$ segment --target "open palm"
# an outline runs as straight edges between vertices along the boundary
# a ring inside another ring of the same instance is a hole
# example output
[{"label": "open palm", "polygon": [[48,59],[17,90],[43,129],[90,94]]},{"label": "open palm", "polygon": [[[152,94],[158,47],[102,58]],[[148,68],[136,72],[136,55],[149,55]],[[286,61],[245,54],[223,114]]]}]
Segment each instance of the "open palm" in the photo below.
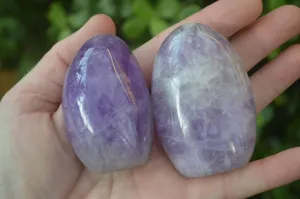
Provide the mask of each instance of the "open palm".
[{"label": "open palm", "polygon": [[[84,27],[66,39],[56,44],[43,58],[31,72],[6,94],[0,105],[0,198],[7,199],[142,199],[202,199],[245,198],[256,194],[291,182],[300,178],[300,148],[294,148],[259,161],[249,163],[246,167],[227,173],[209,177],[194,179],[188,179],[181,176],[173,167],[156,140],[148,164],[128,170],[118,171],[110,173],[92,173],[80,163],[67,140],[65,134],[61,101],[62,89],[67,69],[76,53],[83,43],[93,36],[100,34],[114,34],[115,30],[114,24],[108,16],[98,15],[89,20]],[[181,22],[196,22],[208,25],[220,32],[229,39],[245,63],[246,71],[250,69],[276,48],[300,32],[300,9],[293,6],[284,6],[257,20],[262,10],[261,0],[221,0],[208,7]],[[298,79],[300,75],[300,46],[295,45],[289,48],[276,59],[250,77],[258,112]],[[141,66],[148,84],[150,84],[154,57],[160,45],[164,39],[177,24],[162,33],[133,52]]]}]

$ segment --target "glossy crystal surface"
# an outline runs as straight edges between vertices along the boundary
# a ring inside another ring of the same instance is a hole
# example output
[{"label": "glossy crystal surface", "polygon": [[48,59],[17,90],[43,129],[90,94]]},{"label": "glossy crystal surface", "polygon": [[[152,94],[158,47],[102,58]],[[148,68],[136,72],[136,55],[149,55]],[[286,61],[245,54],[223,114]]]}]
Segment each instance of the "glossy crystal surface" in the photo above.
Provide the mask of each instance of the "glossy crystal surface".
[{"label": "glossy crystal surface", "polygon": [[156,57],[152,85],[152,92],[154,115],[159,137],[167,154],[177,170],[183,175],[189,177],[200,177],[229,171],[244,166],[249,160],[254,150],[256,135],[256,110],[248,76],[239,57],[225,37],[205,25],[197,24],[185,24],[172,32],[163,43]]},{"label": "glossy crystal surface", "polygon": [[139,65],[127,46],[122,40],[115,36],[109,35],[101,35],[93,38],[86,42],[79,51],[69,69],[65,82],[63,97],[63,108],[68,138],[72,145],[75,152],[81,161],[91,170],[102,172],[129,168],[146,163],[150,152],[152,141],[153,122],[149,92]]}]

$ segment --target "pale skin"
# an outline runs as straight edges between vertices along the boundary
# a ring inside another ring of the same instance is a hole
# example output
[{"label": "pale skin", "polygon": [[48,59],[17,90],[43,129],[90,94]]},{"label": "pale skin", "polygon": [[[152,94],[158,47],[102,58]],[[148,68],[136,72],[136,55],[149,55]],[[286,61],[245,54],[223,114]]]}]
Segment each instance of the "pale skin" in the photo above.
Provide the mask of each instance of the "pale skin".
[{"label": "pale skin", "polygon": [[[175,170],[157,141],[154,144],[150,159],[146,165],[127,170],[119,171],[103,174],[90,172],[77,158],[66,138],[62,111],[61,107],[62,89],[67,69],[76,53],[83,43],[93,36],[100,34],[115,34],[115,28],[111,19],[104,15],[98,15],[93,17],[78,31],[64,40],[57,43],[40,61],[30,73],[5,95],[0,104],[0,198],[7,199],[133,199],[230,199],[246,198],[300,179],[300,147],[290,149],[264,159],[252,162],[240,169],[227,173],[209,177],[193,179],[184,178]],[[244,61],[246,70],[249,70],[276,48],[300,33],[300,9],[293,6],[284,6],[259,19],[262,9],[262,0],[220,0],[190,17],[182,22],[199,22],[210,26],[229,38],[235,49]],[[250,77],[258,113],[300,77],[300,45],[294,45],[289,48],[270,63]],[[146,81],[150,85],[154,57],[161,43],[174,27],[173,26],[134,51],[134,53],[142,68]]]}]

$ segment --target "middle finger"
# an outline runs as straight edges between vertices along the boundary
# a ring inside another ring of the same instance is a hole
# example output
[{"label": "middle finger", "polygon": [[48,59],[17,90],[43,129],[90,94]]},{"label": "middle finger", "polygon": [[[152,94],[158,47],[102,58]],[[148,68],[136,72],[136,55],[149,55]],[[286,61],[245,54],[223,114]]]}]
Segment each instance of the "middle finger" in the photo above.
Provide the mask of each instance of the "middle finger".
[{"label": "middle finger", "polygon": [[238,33],[232,37],[231,42],[238,53],[244,62],[247,71],[251,69],[255,65],[275,49],[284,43],[288,40],[294,37],[300,33],[300,9],[295,6],[288,5],[277,9],[269,14],[263,17],[255,23],[247,28]]},{"label": "middle finger", "polygon": [[151,81],[153,64],[154,58],[160,46],[163,41],[173,29],[179,26],[184,23],[201,23],[207,25],[216,30],[225,36],[228,37],[234,34],[241,29],[247,26],[257,19],[261,13],[262,9],[262,4],[261,0],[221,0],[223,1],[218,1],[197,13],[193,15],[173,26],[167,29],[137,49],[134,53],[144,73],[145,78],[149,86]]}]

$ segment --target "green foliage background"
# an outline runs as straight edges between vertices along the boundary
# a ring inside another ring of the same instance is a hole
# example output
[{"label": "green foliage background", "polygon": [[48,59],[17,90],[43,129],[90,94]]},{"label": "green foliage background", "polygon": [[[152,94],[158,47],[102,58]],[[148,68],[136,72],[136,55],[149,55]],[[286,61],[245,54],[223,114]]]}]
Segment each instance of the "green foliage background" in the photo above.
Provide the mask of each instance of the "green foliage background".
[{"label": "green foliage background", "polygon": [[[213,2],[213,0],[98,0],[80,0],[60,1],[38,0],[9,0],[11,1],[0,1],[0,72],[6,70],[11,70],[15,72],[19,78],[28,72],[37,62],[48,49],[57,41],[66,37],[79,28],[94,14],[103,13],[107,14],[112,17],[117,25],[117,34],[126,41],[132,49],[136,48],[169,26],[200,10],[207,5]],[[271,155],[283,150],[300,145],[300,82],[298,81],[257,117],[258,129],[258,140],[253,160]],[[254,197],[260,199],[300,199],[300,183],[297,182]],[[300,0],[264,0],[264,14],[282,5],[288,4],[292,4],[300,6]],[[275,58],[278,54],[289,46],[300,41],[298,36],[272,53],[269,57],[262,61],[256,68],[257,69],[269,61]],[[8,85],[5,89],[9,89]]]}]

